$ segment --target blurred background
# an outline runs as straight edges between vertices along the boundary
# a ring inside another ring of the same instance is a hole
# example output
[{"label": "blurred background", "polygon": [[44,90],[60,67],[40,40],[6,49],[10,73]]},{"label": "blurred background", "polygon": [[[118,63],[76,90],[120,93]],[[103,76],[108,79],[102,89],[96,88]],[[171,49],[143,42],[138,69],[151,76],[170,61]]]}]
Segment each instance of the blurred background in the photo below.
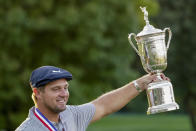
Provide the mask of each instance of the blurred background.
[{"label": "blurred background", "polygon": [[170,27],[172,31],[173,35],[168,53],[168,67],[164,73],[170,78],[174,88],[176,102],[180,105],[180,110],[147,116],[146,111],[148,107],[147,98],[145,92],[138,96],[125,107],[117,113],[111,115],[89,126],[88,131],[155,131],[196,131],[196,70],[195,66],[196,62],[196,19],[195,15],[196,9],[196,0],[124,0],[65,0],[0,0],[0,131],[14,131],[27,116],[29,108],[34,105],[31,96],[32,92],[28,81],[32,70],[40,66],[47,65],[52,65],[67,69],[73,74],[74,78],[70,83],[70,97],[69,104],[81,104],[91,101],[105,92],[115,89],[145,74],[139,58],[129,43],[127,38],[129,33],[139,33],[145,25],[143,14],[139,7],[146,6],[149,14],[150,24],[157,28],[162,29],[166,27]]}]

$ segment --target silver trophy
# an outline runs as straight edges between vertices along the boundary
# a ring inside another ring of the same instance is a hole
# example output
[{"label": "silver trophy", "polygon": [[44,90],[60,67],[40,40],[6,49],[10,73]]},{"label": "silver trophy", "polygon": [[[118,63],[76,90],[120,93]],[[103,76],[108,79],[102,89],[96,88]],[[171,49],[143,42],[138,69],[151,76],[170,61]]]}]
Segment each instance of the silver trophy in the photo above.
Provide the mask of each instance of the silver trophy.
[{"label": "silver trophy", "polygon": [[[140,7],[142,11],[144,14],[144,19],[146,23],[145,27],[144,27],[143,31],[142,31],[136,35],[133,33],[129,34],[128,39],[131,45],[140,57],[143,67],[147,73],[155,73],[160,80],[159,82],[154,82],[149,84],[147,90],[147,95],[149,107],[147,111],[147,114],[152,114],[169,111],[179,109],[178,105],[175,101],[173,90],[173,88],[171,82],[165,80],[161,80],[160,73],[166,69],[167,65],[167,51],[169,48],[169,46],[172,34],[170,28],[166,28],[163,30],[154,28],[153,26],[149,24],[148,16],[148,12],[146,11],[146,7]],[[165,43],[165,36],[167,30],[169,35],[167,45]],[[137,47],[136,49],[131,39],[133,35],[134,38],[137,43]]]}]

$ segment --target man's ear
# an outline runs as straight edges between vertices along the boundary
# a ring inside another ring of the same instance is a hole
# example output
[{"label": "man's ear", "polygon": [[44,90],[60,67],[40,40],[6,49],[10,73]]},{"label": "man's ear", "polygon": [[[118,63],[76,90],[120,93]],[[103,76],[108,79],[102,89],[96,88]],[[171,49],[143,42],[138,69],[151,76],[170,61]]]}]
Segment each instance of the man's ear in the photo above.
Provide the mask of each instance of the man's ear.
[{"label": "man's ear", "polygon": [[40,93],[40,92],[37,88],[33,88],[33,92],[37,98],[39,97]]}]

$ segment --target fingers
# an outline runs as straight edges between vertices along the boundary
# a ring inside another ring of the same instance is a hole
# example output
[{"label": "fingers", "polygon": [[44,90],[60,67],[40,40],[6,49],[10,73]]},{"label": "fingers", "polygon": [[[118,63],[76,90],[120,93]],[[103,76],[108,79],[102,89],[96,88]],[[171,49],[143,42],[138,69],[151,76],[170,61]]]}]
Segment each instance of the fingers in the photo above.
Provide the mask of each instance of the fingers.
[{"label": "fingers", "polygon": [[159,75],[153,74],[154,77],[153,78],[152,82],[155,82],[163,80],[169,81],[171,80],[162,73]]},{"label": "fingers", "polygon": [[166,77],[166,79],[164,80],[171,81],[170,78]]},{"label": "fingers", "polygon": [[163,80],[165,80],[169,81],[171,80],[162,73],[160,74],[162,75],[160,75]]},{"label": "fingers", "polygon": [[143,89],[147,89],[148,85],[149,84],[153,82],[156,82],[164,80],[170,81],[171,80],[162,73],[159,74],[161,75],[155,74],[147,74],[140,78],[136,80],[139,86]]},{"label": "fingers", "polygon": [[152,79],[152,82],[156,82],[161,80],[159,79],[155,76],[156,77]]},{"label": "fingers", "polygon": [[166,78],[164,74],[162,73],[161,72],[160,77],[164,80]]}]

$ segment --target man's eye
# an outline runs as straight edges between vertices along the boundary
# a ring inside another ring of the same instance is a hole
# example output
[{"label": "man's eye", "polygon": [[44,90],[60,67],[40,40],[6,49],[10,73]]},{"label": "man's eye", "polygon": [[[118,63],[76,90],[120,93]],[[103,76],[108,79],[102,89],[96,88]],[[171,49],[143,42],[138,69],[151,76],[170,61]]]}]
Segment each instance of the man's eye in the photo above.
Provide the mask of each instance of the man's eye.
[{"label": "man's eye", "polygon": [[58,90],[60,88],[53,88],[54,91]]}]

